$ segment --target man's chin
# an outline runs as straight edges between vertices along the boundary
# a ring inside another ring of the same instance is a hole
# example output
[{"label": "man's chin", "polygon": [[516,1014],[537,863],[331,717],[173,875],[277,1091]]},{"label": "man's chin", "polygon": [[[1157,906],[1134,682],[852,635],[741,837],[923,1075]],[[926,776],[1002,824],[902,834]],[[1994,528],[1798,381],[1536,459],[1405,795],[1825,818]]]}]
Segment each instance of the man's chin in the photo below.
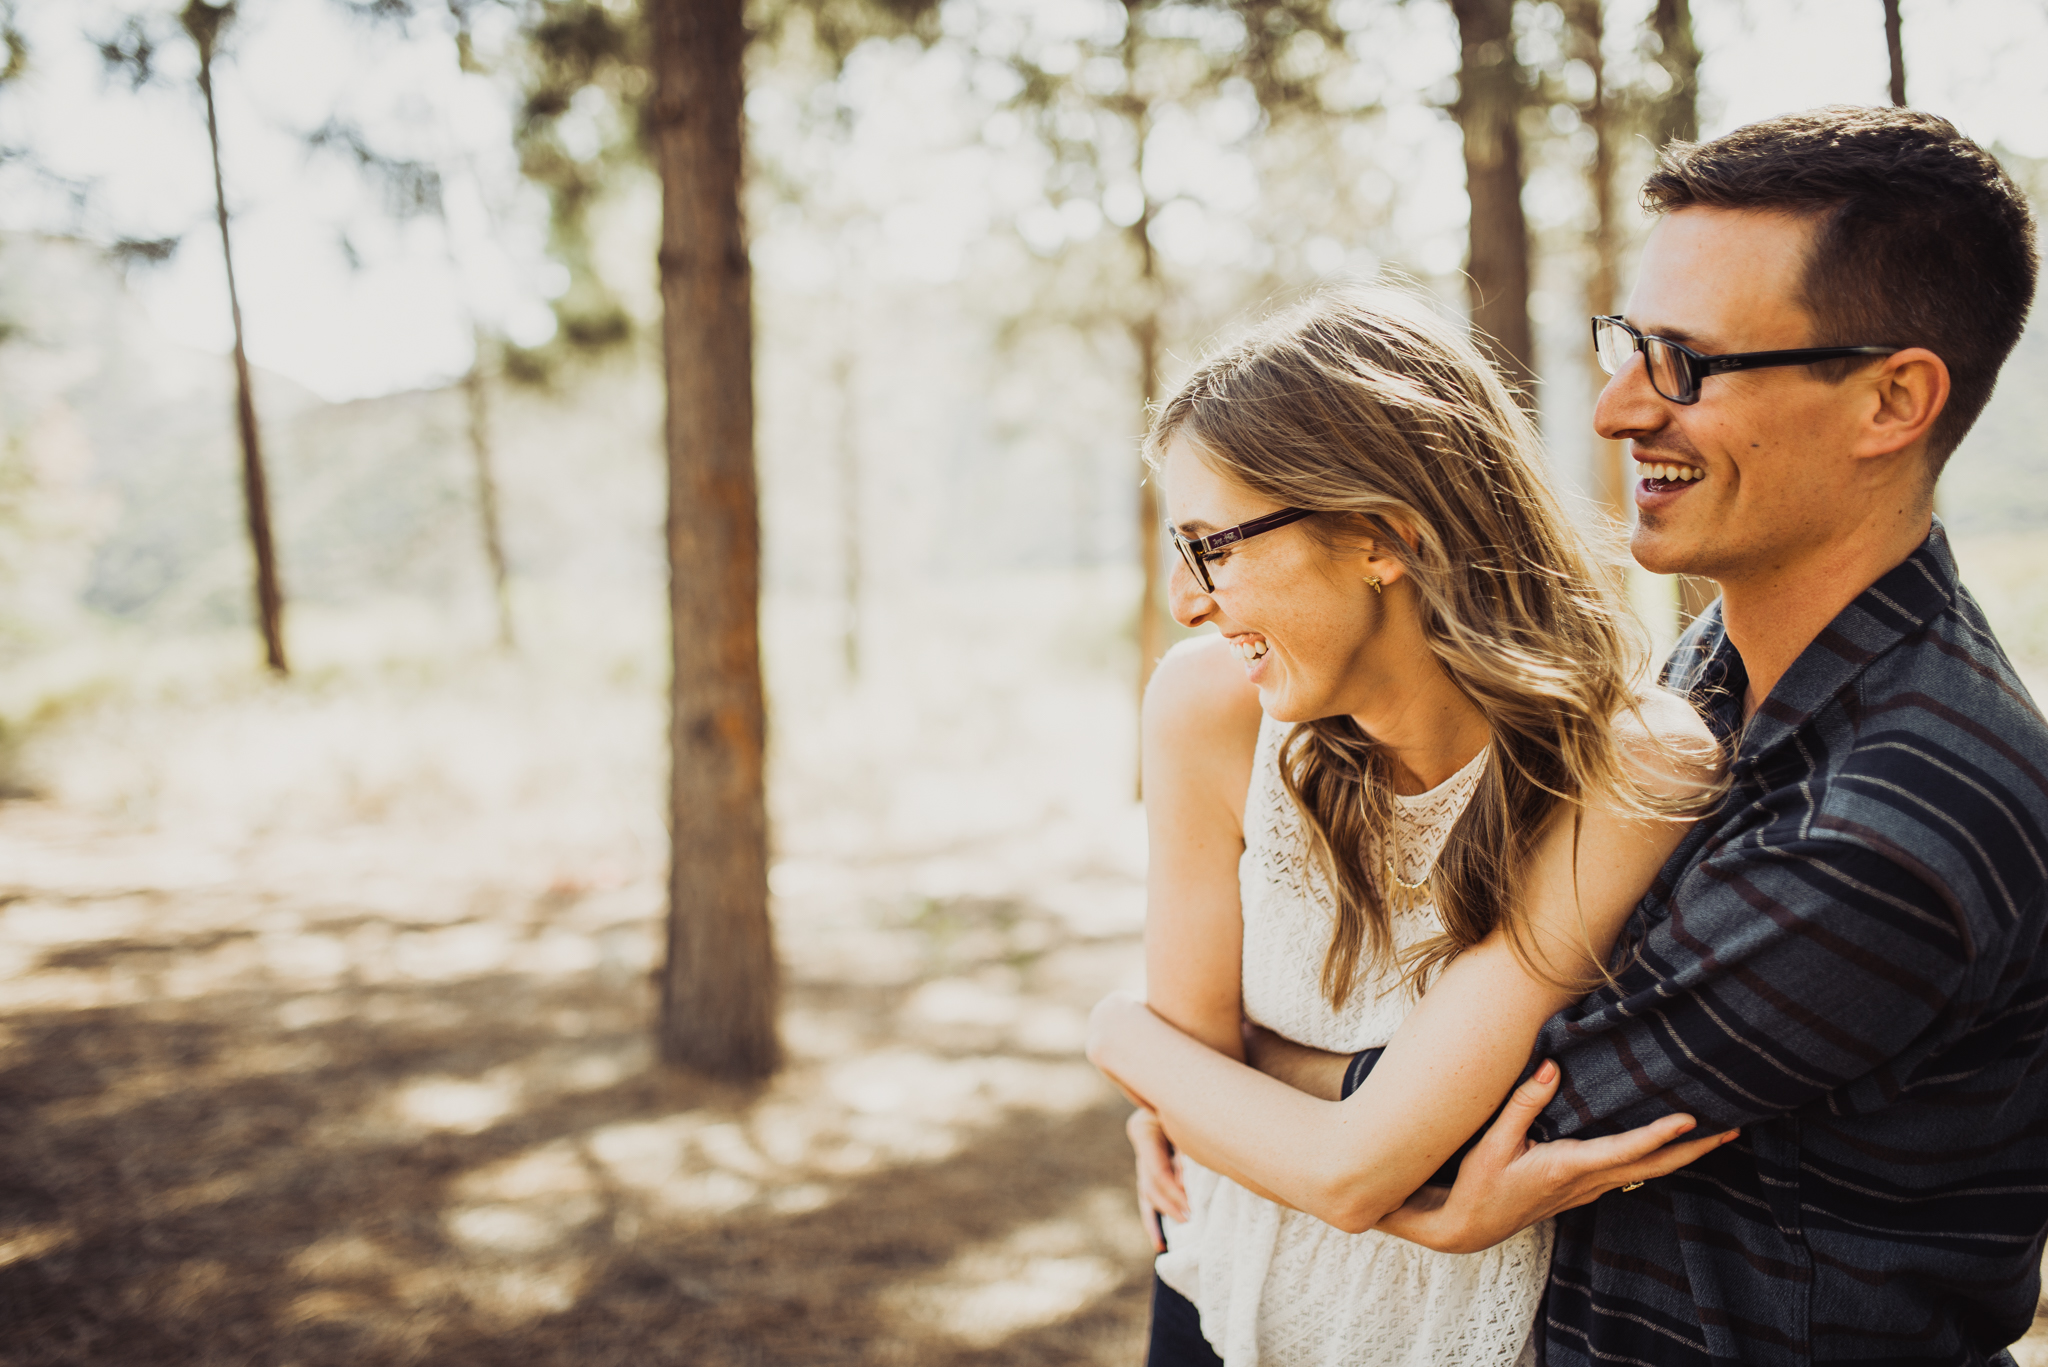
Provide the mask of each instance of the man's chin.
[{"label": "man's chin", "polygon": [[1688,546],[1682,539],[1644,521],[1639,521],[1631,535],[1630,548],[1633,558],[1644,570],[1658,574],[1702,574],[1696,548]]}]

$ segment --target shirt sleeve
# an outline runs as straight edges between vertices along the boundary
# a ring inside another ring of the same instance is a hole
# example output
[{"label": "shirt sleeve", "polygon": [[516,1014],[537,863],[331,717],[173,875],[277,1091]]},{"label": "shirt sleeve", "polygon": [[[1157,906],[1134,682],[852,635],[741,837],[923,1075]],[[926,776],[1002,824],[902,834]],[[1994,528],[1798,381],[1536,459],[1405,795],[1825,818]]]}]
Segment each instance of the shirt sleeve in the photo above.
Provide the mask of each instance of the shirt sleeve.
[{"label": "shirt sleeve", "polygon": [[1616,1133],[1682,1110],[1699,1118],[1700,1133],[1745,1125],[1866,1084],[1887,1095],[1937,1052],[1971,979],[1973,948],[1964,913],[1899,852],[1881,845],[1811,834],[1778,845],[1751,838],[1713,850],[1686,869],[1670,892],[1662,920],[1640,912],[1609,984],[1545,1024],[1534,1056],[1558,1061],[1564,1082],[1534,1128],[1541,1139]]}]

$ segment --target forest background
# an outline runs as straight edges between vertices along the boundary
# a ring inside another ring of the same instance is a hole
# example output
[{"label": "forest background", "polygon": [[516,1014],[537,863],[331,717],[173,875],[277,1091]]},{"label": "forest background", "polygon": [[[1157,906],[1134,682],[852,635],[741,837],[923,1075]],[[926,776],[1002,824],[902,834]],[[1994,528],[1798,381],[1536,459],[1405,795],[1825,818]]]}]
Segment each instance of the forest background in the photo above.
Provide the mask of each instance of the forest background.
[{"label": "forest background", "polygon": [[[1161,561],[1135,453],[1145,410],[1209,345],[1323,280],[1395,277],[1485,330],[1538,409],[1558,483],[1590,525],[1622,508],[1618,452],[1591,439],[1588,313],[1619,307],[1646,224],[1632,196],[1658,142],[1815,104],[1911,97],[1992,146],[2034,195],[2048,188],[2048,8],[2028,0],[1179,0],[758,0],[742,61],[752,330],[711,335],[705,364],[752,360],[767,741],[759,785],[731,803],[684,790],[719,765],[671,761],[671,676],[733,659],[716,622],[670,636],[671,613],[753,606],[721,573],[670,576],[669,475],[697,457],[667,432],[662,262],[662,38],[632,5],[579,0],[242,0],[238,8],[68,0],[0,6],[0,1288],[9,1362],[1132,1362],[1148,1284],[1114,1098],[1077,1057],[1085,1009],[1105,989],[1137,986],[1145,841],[1133,796],[1136,687],[1175,629],[1141,606]],[[1938,494],[1966,577],[2037,693],[2048,672],[2046,339],[2034,328]],[[666,952],[672,923],[756,917],[758,968]],[[1697,589],[1638,575],[1638,610],[1668,642]],[[699,1029],[707,980],[753,1025]],[[715,817],[670,866],[670,810]]]}]

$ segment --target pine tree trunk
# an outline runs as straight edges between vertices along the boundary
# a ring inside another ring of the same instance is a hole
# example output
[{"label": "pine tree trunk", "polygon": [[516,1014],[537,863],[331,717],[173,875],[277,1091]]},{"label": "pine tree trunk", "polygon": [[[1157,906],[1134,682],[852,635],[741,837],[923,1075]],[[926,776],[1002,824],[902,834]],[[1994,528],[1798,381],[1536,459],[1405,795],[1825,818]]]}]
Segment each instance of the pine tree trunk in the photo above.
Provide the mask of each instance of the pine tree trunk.
[{"label": "pine tree trunk", "polygon": [[858,681],[861,668],[861,645],[863,577],[861,526],[862,499],[855,392],[855,355],[850,347],[839,354],[834,365],[834,378],[838,399],[838,474],[841,587],[841,641],[844,671],[849,682]]},{"label": "pine tree trunk", "polygon": [[[1619,228],[1616,216],[1614,134],[1604,68],[1604,0],[1570,0],[1564,13],[1576,38],[1575,51],[1593,74],[1592,94],[1580,111],[1583,122],[1593,136],[1593,152],[1587,171],[1589,192],[1595,212],[1585,289],[1585,310],[1589,317],[1614,313],[1619,292]],[[1593,435],[1591,456],[1592,486],[1596,499],[1610,514],[1626,525],[1633,516],[1629,463],[1623,443]],[[1592,359],[1589,334],[1583,354],[1590,375],[1595,402],[1607,379]]]},{"label": "pine tree trunk", "polygon": [[655,84],[649,123],[663,200],[659,269],[664,311],[673,673],[670,903],[657,1044],[663,1060],[732,1079],[765,1077],[781,1062],[776,1022],[778,978],[768,911],[764,756],[765,716],[758,638],[759,534],[755,476],[750,266],[741,218],[743,59],[746,41],[741,0],[647,0]]},{"label": "pine tree trunk", "polygon": [[484,339],[479,329],[473,329],[475,344],[473,363],[463,382],[467,406],[480,532],[492,581],[500,648],[509,651],[517,647],[510,597],[508,566],[502,541],[489,418]]},{"label": "pine tree trunk", "polygon": [[277,570],[266,479],[234,270],[211,69],[214,35],[231,7],[195,5],[187,10],[187,25],[199,49],[200,64],[198,80],[205,104],[216,194],[217,216],[233,325],[233,359],[237,383],[237,423],[241,449],[245,518],[254,560],[256,610],[269,668],[281,677],[289,674],[282,624],[283,603]]},{"label": "pine tree trunk", "polygon": [[[1691,142],[1698,138],[1698,71],[1701,55],[1694,37],[1688,0],[1657,0],[1651,15],[1651,27],[1659,42],[1659,60],[1669,80],[1669,88],[1653,110],[1653,135],[1659,152],[1671,141]],[[1690,624],[1718,595],[1718,588],[1708,579],[1681,574],[1678,585],[1678,616],[1681,629]]]},{"label": "pine tree trunk", "polygon": [[1892,105],[1903,107],[1907,105],[1906,80],[1902,41],[1902,24],[1899,0],[1883,0],[1884,21],[1889,61],[1889,92]]},{"label": "pine tree trunk", "polygon": [[[1128,323],[1136,362],[1141,430],[1149,425],[1152,407],[1160,399],[1161,353],[1160,282],[1156,249],[1150,234],[1157,210],[1145,186],[1145,148],[1150,126],[1150,107],[1138,89],[1143,0],[1126,0],[1126,28],[1120,49],[1126,82],[1121,110],[1131,133],[1133,149],[1132,172],[1143,198],[1139,215],[1127,230],[1139,264],[1138,312]],[[1137,630],[1139,665],[1136,682],[1139,712],[1153,672],[1168,647],[1168,620],[1162,566],[1162,510],[1152,474],[1141,462],[1138,469],[1137,540],[1141,574],[1141,594]],[[1142,767],[1134,790],[1142,797]]]},{"label": "pine tree trunk", "polygon": [[1472,325],[1491,350],[1504,375],[1529,403],[1534,398],[1534,338],[1528,310],[1531,274],[1527,224],[1522,206],[1523,170],[1518,120],[1526,95],[1513,40],[1513,0],[1450,0],[1461,38],[1460,91],[1453,110],[1462,131],[1470,207],[1469,250],[1466,271]]}]

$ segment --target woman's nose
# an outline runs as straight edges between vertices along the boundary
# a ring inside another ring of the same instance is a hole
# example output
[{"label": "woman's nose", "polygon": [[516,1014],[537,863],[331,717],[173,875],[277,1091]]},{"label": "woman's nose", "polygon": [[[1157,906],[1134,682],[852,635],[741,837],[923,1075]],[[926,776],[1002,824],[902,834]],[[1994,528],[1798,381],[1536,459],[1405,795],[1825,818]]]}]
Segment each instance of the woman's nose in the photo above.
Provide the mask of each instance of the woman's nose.
[{"label": "woman's nose", "polygon": [[1215,609],[1214,599],[1201,589],[1188,567],[1177,555],[1171,562],[1168,583],[1168,596],[1170,609],[1175,620],[1183,627],[1192,628],[1201,624]]}]

